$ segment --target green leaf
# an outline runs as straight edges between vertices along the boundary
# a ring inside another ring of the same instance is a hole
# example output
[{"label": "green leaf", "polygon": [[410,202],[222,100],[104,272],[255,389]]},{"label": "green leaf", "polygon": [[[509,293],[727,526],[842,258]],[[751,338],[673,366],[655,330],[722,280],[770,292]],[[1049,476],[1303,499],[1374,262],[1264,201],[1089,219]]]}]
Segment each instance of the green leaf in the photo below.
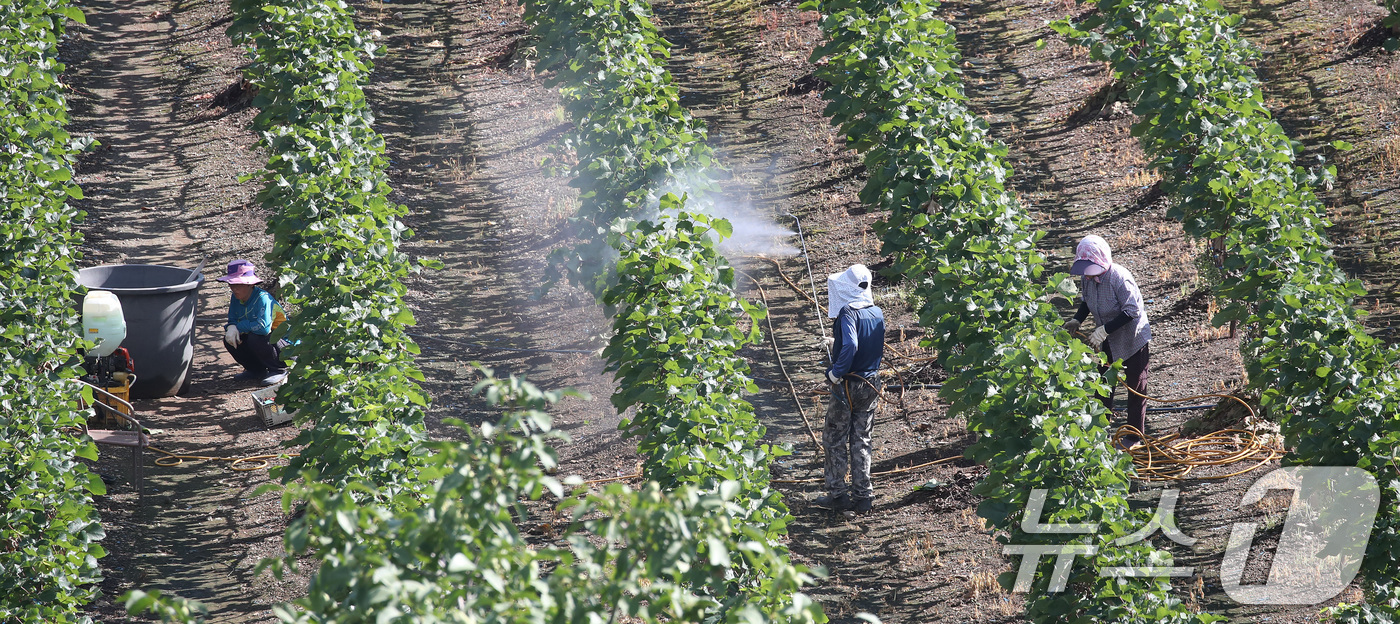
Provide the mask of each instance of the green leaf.
[{"label": "green leaf", "polygon": [[732,237],[733,233],[733,225],[726,219],[714,219],[710,224],[722,239],[726,239]]},{"label": "green leaf", "polygon": [[86,480],[85,489],[93,495],[105,495],[107,492],[105,484],[97,474],[88,472],[86,476]]}]

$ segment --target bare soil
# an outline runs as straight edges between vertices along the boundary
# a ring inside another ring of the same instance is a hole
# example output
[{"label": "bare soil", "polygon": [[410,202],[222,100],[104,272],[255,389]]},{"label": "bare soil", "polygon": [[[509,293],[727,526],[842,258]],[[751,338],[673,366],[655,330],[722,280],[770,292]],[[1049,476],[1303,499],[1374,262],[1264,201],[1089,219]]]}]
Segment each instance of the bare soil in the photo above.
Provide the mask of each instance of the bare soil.
[{"label": "bare soil", "polygon": [[[247,128],[254,112],[246,108],[209,108],[214,95],[236,80],[242,57],[224,35],[228,7],[214,2],[141,1],[80,2],[89,25],[72,27],[62,50],[72,88],[73,134],[94,136],[102,146],[80,160],[77,180],[86,192],[85,264],[152,263],[194,268],[203,256],[208,261],[197,316],[217,320],[198,324],[191,387],[186,396],[135,402],[143,423],[160,431],[154,444],[175,453],[230,457],[279,452],[291,429],[267,431],[253,412],[250,388],[227,381],[231,359],[223,352],[220,337],[228,294],[213,278],[234,257],[259,257],[268,243],[262,233],[266,215],[251,206],[255,186],[237,183],[237,175],[258,171],[266,159],[251,148],[255,139]],[[108,531],[101,597],[90,606],[92,615],[104,621],[126,620],[114,599],[133,587],[169,591],[210,604],[214,621],[270,620],[269,605],[299,593],[267,578],[255,579],[250,571],[261,558],[278,553],[285,524],[277,495],[252,496],[267,471],[232,472],[225,462],[190,462],[175,468],[156,467],[146,455],[144,499],[136,498],[123,453],[104,451],[97,469],[109,484],[109,494],[94,501]]]},{"label": "bare soil", "polygon": [[[606,400],[615,386],[597,355],[611,323],[587,294],[564,284],[536,297],[548,250],[567,243],[566,220],[578,203],[565,178],[546,176],[539,163],[566,127],[557,94],[533,74],[518,5],[500,0],[356,2],[365,31],[377,31],[385,50],[367,90],[388,146],[395,199],[411,208],[409,254],[443,260],[443,271],[425,272],[408,283],[432,406],[428,423],[435,438],[457,436],[445,417],[475,422],[492,415],[469,395],[475,361],[548,387],[580,387],[594,400],[568,400],[555,411],[556,424],[573,439],[560,447],[565,471],[592,479],[632,475],[637,465],[636,447],[616,430],[618,416]],[[210,279],[232,258],[260,258],[271,247],[254,182],[237,182],[265,161],[247,127],[255,111],[217,96],[236,81],[244,57],[226,39],[227,5],[213,0],[82,1],[90,25],[74,28],[64,46],[77,134],[93,134],[104,146],[82,158],[78,177],[87,195],[85,263],[157,263],[191,267],[204,255]],[[1061,42],[1044,24],[1074,9],[1062,2],[945,3],[940,14],[957,27],[970,102],[1010,147],[1015,189],[1048,234],[1042,246],[1053,262],[1068,265],[1074,241],[1090,232],[1104,235],[1144,289],[1154,333],[1150,392],[1170,398],[1237,389],[1243,380],[1235,339],[1210,325],[1209,270],[1198,263],[1201,247],[1164,216],[1166,205],[1132,136],[1127,108],[1103,100],[1111,81],[1102,66]],[[807,264],[775,247],[769,256],[734,254],[751,298],[765,300],[773,313],[772,341],[746,351],[762,391],[750,397],[773,439],[794,449],[773,468],[795,517],[789,543],[795,559],[829,571],[813,591],[837,623],[869,610],[888,622],[1019,622],[1022,603],[991,580],[1014,565],[978,518],[972,487],[986,471],[963,460],[877,478],[876,512],[850,519],[810,507],[821,471],[809,429],[822,425],[820,329],[807,290]],[[791,229],[798,214],[816,281],[854,262],[880,266],[879,244],[869,227],[880,216],[859,206],[863,168],[822,116],[821,86],[807,57],[820,38],[815,13],[799,11],[796,2],[680,1],[657,3],[658,21],[675,47],[670,66],[690,109],[709,123],[711,138],[730,173],[724,189],[732,210]],[[1326,197],[1338,221],[1339,255],[1376,289],[1374,327],[1385,329],[1396,292],[1387,225],[1395,213],[1396,119],[1395,59],[1375,46],[1376,8],[1354,0],[1266,2],[1238,6],[1267,55],[1260,67],[1275,111],[1311,154],[1336,137],[1358,144],[1358,151],[1337,158],[1342,180]],[[115,598],[130,588],[159,589],[204,601],[216,622],[273,621],[268,605],[295,597],[305,581],[252,576],[257,560],[278,553],[286,519],[275,494],[252,497],[266,471],[233,472],[221,461],[166,468],[146,464],[146,496],[139,502],[128,483],[125,458],[108,453],[97,468],[114,487],[96,502],[109,531],[101,597],[89,611],[103,621],[127,621]],[[137,402],[163,449],[228,457],[278,451],[293,429],[264,429],[218,340],[228,294],[212,280],[203,289],[194,376],[189,396]],[[1239,510],[1237,501],[1254,476],[1184,482],[1177,516],[1185,533],[1202,539],[1191,550],[1155,538],[1199,574],[1178,582],[1179,597],[1240,622],[1317,622],[1316,607],[1244,608],[1228,600],[1219,588],[1218,561],[1231,522],[1279,518],[1279,508]],[[876,420],[875,471],[886,471],[960,455],[973,438],[930,389],[889,394]],[[945,375],[921,348],[906,284],[881,281],[877,298],[889,318],[890,366],[909,384],[940,382]],[[1150,429],[1170,432],[1194,413],[1151,413]],[[1254,561],[1247,578],[1262,579],[1267,561]],[[1154,506],[1155,492],[1144,488],[1134,499]],[[774,245],[800,246],[790,235]]]}]

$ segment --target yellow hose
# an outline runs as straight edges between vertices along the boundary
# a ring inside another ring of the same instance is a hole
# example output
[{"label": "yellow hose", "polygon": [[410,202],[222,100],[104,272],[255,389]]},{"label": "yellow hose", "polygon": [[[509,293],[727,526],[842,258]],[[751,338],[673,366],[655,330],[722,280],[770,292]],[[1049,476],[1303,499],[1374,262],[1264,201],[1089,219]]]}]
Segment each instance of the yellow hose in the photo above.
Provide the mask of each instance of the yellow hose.
[{"label": "yellow hose", "polygon": [[[1220,466],[1245,461],[1258,461],[1253,465],[1243,470],[1221,475],[1190,478],[1201,479],[1224,479],[1247,473],[1284,456],[1285,449],[1265,445],[1254,432],[1237,429],[1221,430],[1195,438],[1182,438],[1177,432],[1155,437],[1148,436],[1134,427],[1124,425],[1113,434],[1113,443],[1120,446],[1123,438],[1133,436],[1140,438],[1142,443],[1127,450],[1133,461],[1137,479],[1145,481],[1182,480],[1197,466]],[[1233,395],[1205,394],[1176,399],[1160,399],[1140,393],[1128,386],[1125,379],[1123,385],[1131,393],[1146,400],[1164,403],[1178,403],[1207,398],[1218,398],[1236,401],[1245,407],[1252,419],[1257,415],[1247,402]]]},{"label": "yellow hose", "polygon": [[[268,460],[283,457],[295,457],[299,454],[272,454],[237,457],[220,457],[197,455],[183,455],[170,452],[155,446],[149,446],[148,449],[164,455],[154,460],[155,465],[165,467],[173,467],[182,465],[186,460],[207,461],[222,461],[231,462],[230,469],[241,472],[258,470],[266,468],[271,464]],[[253,465],[241,465],[248,462],[258,462]]]},{"label": "yellow hose", "polygon": [[[1125,450],[1132,458],[1135,470],[1134,478],[1145,481],[1184,480],[1196,466],[1218,466],[1257,460],[1255,464],[1246,469],[1223,475],[1191,478],[1205,480],[1224,479],[1247,473],[1285,455],[1284,449],[1263,444],[1254,432],[1237,429],[1222,430],[1194,438],[1186,439],[1175,433],[1155,437],[1149,436],[1126,424],[1115,431],[1111,442],[1123,449],[1122,438],[1137,436],[1142,442]],[[1252,407],[1245,401],[1233,395],[1217,394],[1202,394],[1176,399],[1162,399],[1143,394],[1128,386],[1125,377],[1122,384],[1130,393],[1146,400],[1164,403],[1180,403],[1206,398],[1216,398],[1235,401],[1244,406],[1252,419],[1257,416]],[[1085,333],[1076,331],[1077,336],[1083,337]]]}]

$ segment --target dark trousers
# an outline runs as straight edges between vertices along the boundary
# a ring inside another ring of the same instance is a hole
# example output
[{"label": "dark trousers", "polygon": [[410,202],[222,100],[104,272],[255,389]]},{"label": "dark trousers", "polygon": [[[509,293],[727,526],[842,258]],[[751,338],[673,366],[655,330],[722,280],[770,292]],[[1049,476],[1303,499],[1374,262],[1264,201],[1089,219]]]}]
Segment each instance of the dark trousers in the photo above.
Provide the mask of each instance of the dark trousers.
[{"label": "dark trousers", "polygon": [[248,371],[256,373],[265,373],[269,375],[285,372],[286,367],[280,358],[280,349],[274,344],[270,343],[268,336],[244,332],[240,336],[241,340],[238,347],[232,347],[225,342],[225,347],[235,360]]},{"label": "dark trousers", "polygon": [[[1138,352],[1124,360],[1124,374],[1126,378],[1127,385],[1139,394],[1128,392],[1128,399],[1127,424],[1146,434],[1147,432],[1145,421],[1146,409],[1146,399],[1137,394],[1146,395],[1150,352],[1150,344],[1143,346]],[[1111,410],[1113,398],[1117,385],[1110,389],[1109,395],[1099,397],[1105,407]],[[1104,365],[1100,371],[1106,373],[1109,367]]]}]

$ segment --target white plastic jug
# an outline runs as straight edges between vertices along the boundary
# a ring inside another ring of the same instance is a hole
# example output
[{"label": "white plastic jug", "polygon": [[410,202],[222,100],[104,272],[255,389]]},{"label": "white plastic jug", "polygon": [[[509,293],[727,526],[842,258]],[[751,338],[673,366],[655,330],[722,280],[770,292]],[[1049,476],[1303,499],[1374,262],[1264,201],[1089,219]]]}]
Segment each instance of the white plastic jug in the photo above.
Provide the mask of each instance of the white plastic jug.
[{"label": "white plastic jug", "polygon": [[86,294],[83,303],[83,332],[85,339],[98,341],[98,345],[89,351],[89,355],[104,356],[111,355],[121,344],[126,337],[127,330],[120,301],[116,295],[108,291],[92,290]]}]

